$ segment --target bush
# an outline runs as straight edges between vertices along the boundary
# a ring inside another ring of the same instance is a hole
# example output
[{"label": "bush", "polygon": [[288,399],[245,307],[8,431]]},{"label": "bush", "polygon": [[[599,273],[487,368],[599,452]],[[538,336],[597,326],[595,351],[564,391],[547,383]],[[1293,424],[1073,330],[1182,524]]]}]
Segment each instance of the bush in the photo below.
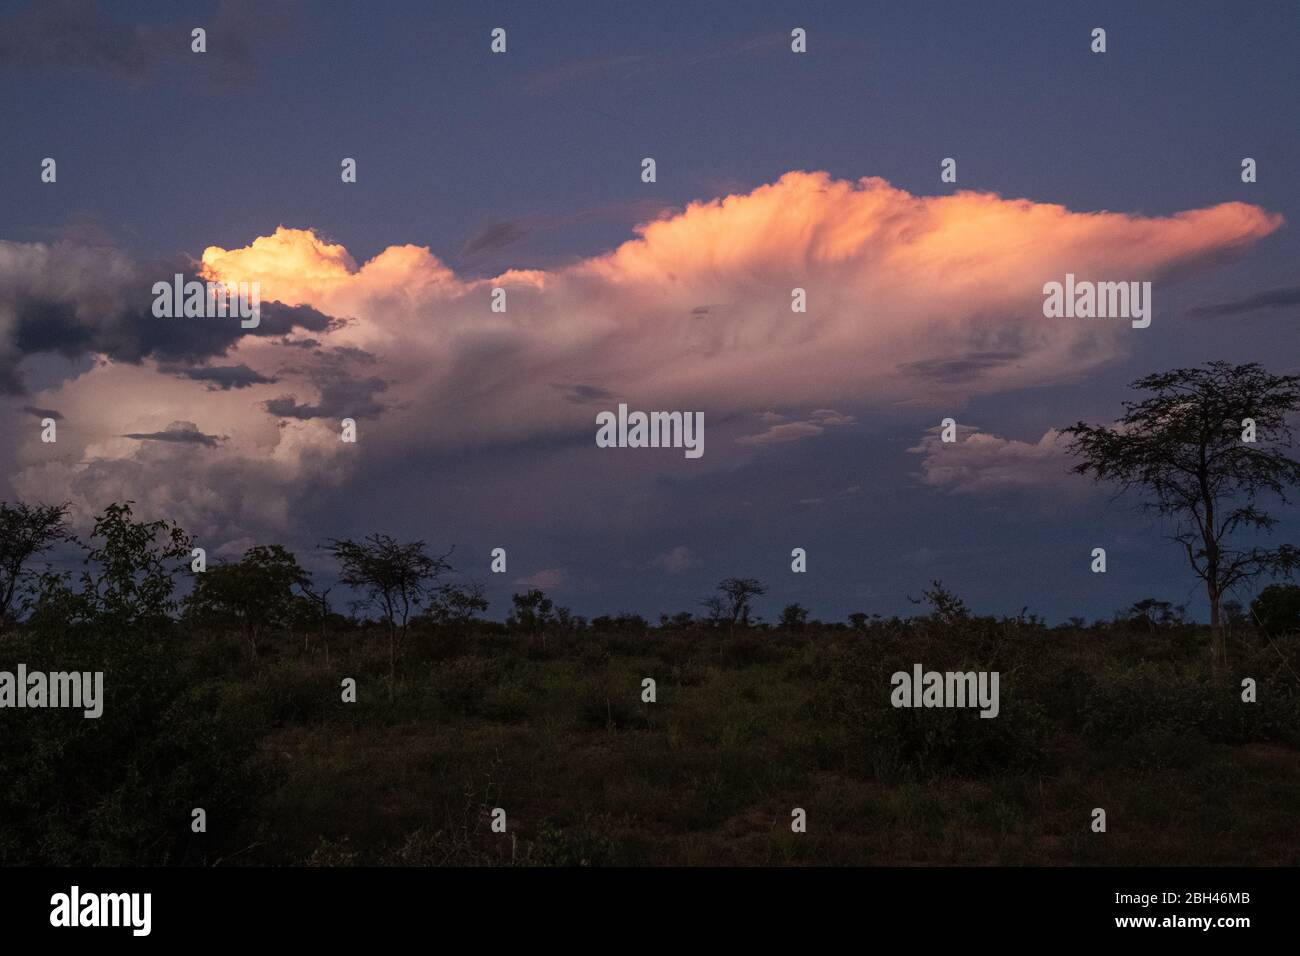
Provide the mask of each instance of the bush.
[{"label": "bush", "polygon": [[543,824],[536,838],[528,843],[526,861],[532,865],[570,867],[615,866],[623,864],[623,853],[619,844],[609,836],[605,826],[594,826],[586,823],[564,830],[549,821]]},{"label": "bush", "polygon": [[862,739],[868,755],[868,762],[876,776],[887,779],[904,772],[925,778],[946,776],[979,777],[1021,772],[1037,766],[1042,759],[1047,724],[1041,708],[1031,700],[1020,700],[1010,708],[1004,698],[1000,715],[991,719],[981,718],[975,709],[950,708],[896,709],[888,704],[871,714],[862,730]]},{"label": "bush", "polygon": [[1271,637],[1300,632],[1300,587],[1292,585],[1279,585],[1275,584],[1265,588],[1252,603],[1251,609],[1262,630]]},{"label": "bush", "polygon": [[[4,645],[0,668],[12,671],[20,660],[31,670],[104,672],[102,716],[86,720],[79,709],[27,709],[7,711],[0,760],[0,865],[151,865],[212,862],[246,847],[258,837],[245,822],[258,819],[257,807],[271,784],[257,760],[257,713],[223,704],[218,686],[176,650],[170,629],[157,635],[133,633],[70,634],[47,643],[30,634]],[[203,807],[211,824],[208,834],[191,832],[191,809]]]},{"label": "bush", "polygon": [[440,702],[452,712],[473,717],[482,711],[489,691],[499,680],[502,668],[498,661],[475,657],[461,657],[449,661],[438,667],[435,673],[434,683]]}]

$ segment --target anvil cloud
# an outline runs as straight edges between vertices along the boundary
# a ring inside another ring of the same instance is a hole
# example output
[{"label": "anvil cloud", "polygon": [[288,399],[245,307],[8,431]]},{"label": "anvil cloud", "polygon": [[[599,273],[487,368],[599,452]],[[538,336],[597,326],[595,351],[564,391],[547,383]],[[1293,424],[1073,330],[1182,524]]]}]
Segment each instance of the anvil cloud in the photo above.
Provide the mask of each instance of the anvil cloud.
[{"label": "anvil cloud", "polygon": [[[1137,331],[1124,323],[1043,318],[1041,286],[1064,275],[1154,282],[1157,325],[1161,284],[1254,244],[1280,227],[1282,218],[1249,204],[1227,203],[1165,217],[1091,212],[983,193],[917,197],[874,177],[848,182],[817,172],[792,172],[749,193],[698,203],[638,228],[636,236],[610,252],[560,269],[511,271],[489,279],[460,276],[426,248],[398,244],[359,265],[344,247],[306,229],[281,228],[238,249],[207,248],[202,257],[202,276],[227,283],[255,281],[284,310],[269,334],[157,331],[151,323],[201,323],[215,320],[157,319],[121,303],[105,313],[88,307],[98,283],[121,297],[121,276],[147,273],[119,252],[80,250],[76,309],[62,309],[59,343],[46,343],[32,318],[70,294],[54,282],[33,284],[24,265],[51,256],[11,242],[0,248],[0,368],[16,391],[18,361],[38,351],[86,352],[103,359],[82,375],[27,398],[64,414],[57,457],[29,429],[22,432],[16,490],[24,496],[66,499],[94,511],[129,483],[137,500],[235,539],[288,521],[287,499],[307,482],[344,483],[359,449],[373,469],[417,449],[431,454],[529,441],[594,447],[595,413],[625,400],[637,407],[699,409],[709,424],[775,407],[810,420],[817,414],[849,416],[920,404],[951,408],[975,396],[1076,380],[1125,353]],[[225,439],[213,447],[124,439],[166,432],[176,420]],[[259,495],[236,490],[219,503],[206,490],[203,475],[218,470],[237,485],[260,482]],[[361,422],[358,446],[338,442],[338,419]],[[791,289],[806,289],[807,313],[791,312]],[[490,310],[492,288],[507,290],[507,312]],[[733,453],[755,453],[768,439],[729,444]],[[202,372],[203,362],[219,355],[227,371]],[[238,369],[237,387],[213,388]],[[714,440],[709,456],[730,453]]]}]

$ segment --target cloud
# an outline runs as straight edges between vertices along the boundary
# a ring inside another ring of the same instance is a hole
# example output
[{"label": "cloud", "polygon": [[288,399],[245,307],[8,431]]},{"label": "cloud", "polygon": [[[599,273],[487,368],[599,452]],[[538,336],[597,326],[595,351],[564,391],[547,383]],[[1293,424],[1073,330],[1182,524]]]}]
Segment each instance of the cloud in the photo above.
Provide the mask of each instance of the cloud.
[{"label": "cloud", "polygon": [[[861,486],[856,484],[846,487],[830,496],[830,500],[841,500],[855,497],[861,493]],[[820,496],[818,497],[810,497],[798,499],[797,503],[803,505],[820,505],[825,504],[828,498]]]},{"label": "cloud", "polygon": [[516,579],[513,584],[518,588],[530,589],[535,588],[545,591],[561,588],[566,579],[566,572],[561,568],[540,570],[528,576]]},{"label": "cloud", "polygon": [[135,433],[127,434],[121,437],[143,441],[157,441],[187,444],[196,444],[214,448],[222,439],[216,436],[206,434],[200,431],[193,422],[177,421],[171,423],[166,430],[149,433]]},{"label": "cloud", "polygon": [[195,367],[167,366],[160,366],[160,372],[206,383],[210,389],[228,390],[232,388],[245,388],[258,384],[273,384],[278,381],[277,377],[264,375],[243,364],[227,366],[199,366]]},{"label": "cloud", "polygon": [[1198,307],[1191,310],[1189,314],[1199,317],[1222,317],[1264,311],[1278,310],[1300,305],[1300,287],[1290,287],[1270,290],[1242,299],[1219,304]]},{"label": "cloud", "polygon": [[588,384],[551,384],[552,388],[560,389],[564,393],[567,400],[575,404],[584,404],[607,401],[615,397],[613,393],[603,388]]},{"label": "cloud", "polygon": [[763,432],[737,438],[737,443],[747,445],[766,445],[787,443],[822,434],[827,428],[855,424],[856,418],[828,409],[821,409],[811,413],[806,421],[780,421],[784,417],[771,412],[759,413],[760,421],[781,423],[772,424]]},{"label": "cloud", "polygon": [[488,224],[466,239],[459,251],[459,256],[466,257],[488,251],[497,251],[515,243],[532,233],[532,228],[521,220],[507,220]]},{"label": "cloud", "polygon": [[318,393],[318,399],[313,403],[299,402],[294,395],[282,395],[261,403],[268,413],[278,417],[306,420],[319,418],[338,419],[349,417],[355,419],[372,419],[378,417],[387,407],[375,397],[388,388],[389,383],[379,376],[365,375],[361,370],[376,363],[376,357],[363,349],[343,346],[316,353],[309,368],[296,370],[304,375]]},{"label": "cloud", "polygon": [[[709,424],[767,409],[814,409],[804,414],[764,412],[761,431],[740,443],[759,446],[817,435],[879,408],[957,408],[972,398],[1076,380],[1126,355],[1139,334],[1126,323],[1043,318],[1042,285],[1067,273],[1164,282],[1245,249],[1279,227],[1282,218],[1245,203],[1229,203],[1163,217],[1086,212],[983,192],[917,197],[872,177],[849,183],[823,173],[793,172],[746,194],[697,203],[636,227],[634,238],[601,255],[549,270],[508,270],[486,279],[459,275],[424,247],[396,244],[359,264],[343,246],[310,230],[281,227],[241,248],[204,250],[200,273],[207,280],[261,282],[264,329],[241,331],[237,322],[153,319],[148,306],[151,283],[171,274],[100,245],[0,243],[0,384],[15,384],[23,357],[42,350],[97,358],[90,370],[32,396],[33,402],[63,410],[73,428],[60,436],[58,460],[27,431],[18,436],[16,487],[22,494],[60,488],[100,505],[115,488],[143,487],[175,517],[258,536],[257,520],[287,527],[307,484],[341,488],[360,470],[380,482],[409,462],[489,448],[567,449],[574,456],[595,454],[593,402],[627,401],[634,408],[703,411]],[[599,462],[629,481],[666,469],[701,474],[726,462],[731,443],[715,443],[699,462],[607,455]],[[188,450],[179,442],[125,440],[122,434],[155,435],[173,419],[198,422],[227,439],[182,463],[159,452]],[[364,457],[337,439],[340,417],[367,418]],[[173,371],[204,366],[220,355],[242,385]],[[807,289],[808,313],[791,313],[791,288]],[[491,312],[491,288],[508,291],[508,311]],[[206,468],[232,483],[218,494],[202,476]],[[589,458],[572,458],[570,471],[592,467]],[[977,487],[974,475],[944,486]]]},{"label": "cloud", "polygon": [[1005,366],[1014,364],[1021,356],[1021,352],[1004,350],[1000,351],[974,352],[955,358],[929,359],[900,364],[900,370],[917,377],[947,384],[958,384],[962,382],[975,380],[985,373],[996,371]]},{"label": "cloud", "polygon": [[1068,441],[1058,430],[1050,429],[1035,444],[979,432],[970,426],[957,426],[957,442],[945,443],[940,440],[941,429],[937,426],[928,431],[919,444],[907,450],[922,457],[920,478],[923,484],[959,495],[988,496],[1031,491],[1048,491],[1054,494],[1085,495],[1090,487],[1086,481],[1069,470],[1074,463],[1068,453]]},{"label": "cloud", "polygon": [[687,546],[680,545],[656,557],[653,563],[671,574],[681,573],[700,563]]},{"label": "cloud", "polygon": [[36,417],[45,418],[50,418],[57,421],[62,420],[64,416],[56,410],[30,405],[24,405],[21,410]]},{"label": "cloud", "polygon": [[287,305],[276,301],[262,301],[258,328],[245,329],[238,318],[160,318],[153,316],[153,283],[171,280],[177,272],[191,279],[193,271],[187,262],[138,262],[114,247],[62,241],[51,244],[0,241],[0,390],[21,395],[23,387],[18,367],[25,356],[48,352],[69,357],[91,354],[122,362],[140,362],[147,359],[193,364],[228,353],[241,339],[286,336],[298,329],[322,333],[346,324],[304,304]]}]

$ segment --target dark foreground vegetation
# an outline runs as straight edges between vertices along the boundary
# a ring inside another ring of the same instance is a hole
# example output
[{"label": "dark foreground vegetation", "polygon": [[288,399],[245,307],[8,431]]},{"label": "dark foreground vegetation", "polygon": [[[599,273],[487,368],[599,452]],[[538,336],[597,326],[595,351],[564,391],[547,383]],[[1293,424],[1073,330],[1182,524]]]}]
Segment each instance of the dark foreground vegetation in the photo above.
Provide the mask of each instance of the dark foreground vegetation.
[{"label": "dark foreground vegetation", "polygon": [[[1208,672],[1210,632],[1159,601],[1141,602],[1109,622],[1050,627],[1033,617],[977,617],[941,585],[930,586],[914,618],[818,623],[790,604],[775,627],[754,622],[749,605],[759,582],[729,578],[699,616],[684,612],[652,625],[634,615],[583,621],[534,592],[517,596],[506,624],[480,619],[485,606],[472,585],[452,585],[449,562],[382,537],[328,545],[360,606],[344,617],[281,548],[252,549],[241,562],[208,566],[183,599],[174,590],[192,554],[179,528],[136,521],[127,505],[107,509],[89,539],[84,575],[36,570],[42,549],[65,532],[61,512],[4,507],[8,547],[0,551],[0,597],[9,589],[0,635],[0,670],[104,671],[106,703],[98,720],[72,710],[0,709],[0,864],[358,865],[961,864],[1300,864],[1300,608],[1294,588],[1272,588],[1251,609],[1225,608],[1226,677]],[[982,720],[974,710],[892,708],[890,675],[919,663],[928,669],[1001,672],[999,717]],[[807,833],[791,832],[793,808],[807,811]],[[1106,809],[1107,833],[1092,832],[1092,809]],[[1256,681],[1257,702],[1242,702],[1242,679]],[[492,832],[493,809],[506,810],[507,832]],[[643,702],[643,679],[656,680],[656,702]],[[193,832],[193,808],[206,811],[206,832]],[[344,680],[356,680],[356,701],[345,702]],[[39,529],[35,544],[16,535]]]}]

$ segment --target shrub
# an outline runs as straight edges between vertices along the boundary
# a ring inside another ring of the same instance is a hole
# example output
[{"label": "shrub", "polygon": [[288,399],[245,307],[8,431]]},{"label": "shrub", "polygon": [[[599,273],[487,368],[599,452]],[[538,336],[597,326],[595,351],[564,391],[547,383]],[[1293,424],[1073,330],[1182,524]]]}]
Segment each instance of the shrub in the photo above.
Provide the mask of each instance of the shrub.
[{"label": "shrub", "polygon": [[1300,632],[1300,587],[1292,585],[1279,585],[1275,584],[1265,588],[1252,603],[1251,609],[1262,630],[1271,637]]}]

